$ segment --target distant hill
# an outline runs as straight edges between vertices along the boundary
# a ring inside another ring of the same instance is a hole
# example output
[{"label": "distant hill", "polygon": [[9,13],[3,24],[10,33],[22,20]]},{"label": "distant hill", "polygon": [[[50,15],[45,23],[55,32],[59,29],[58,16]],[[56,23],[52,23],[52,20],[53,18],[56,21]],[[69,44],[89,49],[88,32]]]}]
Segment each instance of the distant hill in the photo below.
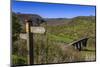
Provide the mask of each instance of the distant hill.
[{"label": "distant hill", "polygon": [[70,23],[71,19],[65,18],[48,18],[50,19],[46,19],[47,24],[50,25],[55,25],[53,26],[57,25],[61,25],[68,24],[69,21]]},{"label": "distant hill", "polygon": [[20,22],[22,25],[26,23],[24,23],[25,21],[25,19],[32,20],[33,25],[38,26],[42,23],[46,21],[47,25],[55,26],[58,25],[73,25],[77,24],[81,22],[81,23],[86,22],[95,22],[96,20],[95,16],[79,16],[72,18],[43,18],[39,15],[35,14],[26,14],[18,13],[14,13],[12,14],[16,14],[16,17],[17,15],[20,20]]},{"label": "distant hill", "polygon": [[33,25],[36,26],[38,26],[42,23],[46,21],[40,16],[36,14],[16,14],[20,20],[21,25],[22,24],[25,24],[25,20],[31,20]]},{"label": "distant hill", "polygon": [[46,19],[47,24],[50,25],[55,25],[53,26],[58,25],[71,25],[69,24],[73,25],[71,24],[76,24],[81,21],[84,22],[95,22],[96,19],[95,16],[78,16],[76,17],[68,19],[70,18],[50,18]]},{"label": "distant hill", "polygon": [[89,23],[96,22],[96,17],[94,16],[80,16],[72,18],[68,25],[75,25],[83,23]]},{"label": "distant hill", "polygon": [[74,20],[79,20],[77,19],[81,20],[92,21],[96,20],[96,17],[94,16],[79,16],[71,19]]}]

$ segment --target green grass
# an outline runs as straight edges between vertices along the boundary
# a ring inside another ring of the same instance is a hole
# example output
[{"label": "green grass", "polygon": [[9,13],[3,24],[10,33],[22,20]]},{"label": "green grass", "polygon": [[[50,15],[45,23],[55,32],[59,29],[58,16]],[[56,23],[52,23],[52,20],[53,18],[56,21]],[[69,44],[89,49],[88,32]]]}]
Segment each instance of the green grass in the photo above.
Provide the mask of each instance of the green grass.
[{"label": "green grass", "polygon": [[13,64],[18,65],[28,64],[26,62],[26,58],[25,57],[21,57],[16,55],[12,55]]},{"label": "green grass", "polygon": [[[96,51],[95,47],[96,43],[95,45],[95,22],[84,20],[86,21],[82,20],[78,20],[80,19],[76,20],[69,25],[65,25],[61,26],[63,25],[53,26],[47,26],[48,34],[48,36],[49,40],[56,41],[58,41],[54,44],[57,44],[57,42],[60,43],[58,42],[62,43],[66,43],[67,44],[77,40],[84,37],[89,37],[88,44],[87,42],[88,47],[84,49],[87,49],[85,50],[77,53],[81,54],[80,55],[80,59],[84,58],[83,59],[83,60],[80,61],[85,61],[86,55],[88,57],[92,57],[93,55],[93,60],[95,60],[95,49]],[[86,61],[90,60],[91,62],[92,58],[91,58]],[[71,52],[74,53],[74,52],[75,51]],[[70,53],[70,50],[69,51]]]},{"label": "green grass", "polygon": [[[74,19],[72,23],[71,21],[68,25],[56,25],[58,26],[54,25],[53,26],[48,25],[44,25],[47,31],[46,34],[34,34],[34,60],[35,64],[50,63],[54,63],[69,62],[81,61],[85,61],[92,60],[92,57],[94,61],[95,59],[95,49],[96,51],[95,47],[96,43],[95,45],[95,21],[86,20],[80,19],[75,19],[75,21]],[[84,37],[89,37],[89,39],[87,45],[88,45],[85,49],[84,51],[79,51],[74,49],[72,46],[66,47],[67,45],[68,44],[74,41],[78,40]],[[20,52],[23,53],[23,57],[25,57],[27,50],[25,44],[26,46],[26,42],[21,43],[22,41],[21,42],[19,41],[20,42],[20,46],[18,46],[22,49],[21,50]],[[15,56],[14,57],[15,59],[19,59]],[[23,64],[28,62],[25,61]],[[87,60],[85,59],[88,58]],[[66,22],[65,20],[64,22]]]},{"label": "green grass", "polygon": [[62,36],[58,36],[51,34],[48,35],[50,40],[61,42],[68,43],[72,42],[73,40],[70,38]]}]

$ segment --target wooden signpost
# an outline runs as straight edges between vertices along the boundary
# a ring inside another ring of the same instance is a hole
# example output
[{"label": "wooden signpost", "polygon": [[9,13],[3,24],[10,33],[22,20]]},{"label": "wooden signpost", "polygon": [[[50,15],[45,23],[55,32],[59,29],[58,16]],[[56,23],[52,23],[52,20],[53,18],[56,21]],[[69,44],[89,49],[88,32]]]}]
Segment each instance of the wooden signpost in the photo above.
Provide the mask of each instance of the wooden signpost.
[{"label": "wooden signpost", "polygon": [[27,45],[28,55],[27,53],[28,64],[30,65],[34,64],[34,58],[33,55],[34,57],[33,48],[34,42],[32,33],[30,31],[30,26],[32,26],[31,23],[32,25],[32,21],[26,21],[26,28],[27,40]]},{"label": "wooden signpost", "polygon": [[26,33],[22,33],[19,35],[21,39],[23,39],[27,40],[27,34]]},{"label": "wooden signpost", "polygon": [[26,21],[26,33],[23,34],[23,33],[20,34],[20,38],[28,40],[27,41],[27,47],[28,53],[27,58],[29,66],[30,65],[34,64],[34,50],[33,52],[34,48],[34,38],[33,38],[35,33],[37,33],[41,34],[45,33],[45,28],[43,27],[33,27],[32,25],[32,21],[27,21],[26,19],[25,23]]},{"label": "wooden signpost", "polygon": [[37,33],[41,34],[45,33],[45,28],[43,27],[31,27],[31,32],[33,33]]}]

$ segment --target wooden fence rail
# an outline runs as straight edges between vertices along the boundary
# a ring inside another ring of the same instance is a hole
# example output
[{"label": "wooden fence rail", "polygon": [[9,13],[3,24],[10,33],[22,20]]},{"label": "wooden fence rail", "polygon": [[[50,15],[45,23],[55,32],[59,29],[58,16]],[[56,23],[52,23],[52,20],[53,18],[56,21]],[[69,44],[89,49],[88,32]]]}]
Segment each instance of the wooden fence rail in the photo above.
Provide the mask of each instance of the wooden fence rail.
[{"label": "wooden fence rail", "polygon": [[79,50],[80,52],[83,48],[84,47],[88,46],[87,45],[87,40],[90,38],[84,38],[80,39],[69,44],[70,45],[74,46],[74,48]]}]

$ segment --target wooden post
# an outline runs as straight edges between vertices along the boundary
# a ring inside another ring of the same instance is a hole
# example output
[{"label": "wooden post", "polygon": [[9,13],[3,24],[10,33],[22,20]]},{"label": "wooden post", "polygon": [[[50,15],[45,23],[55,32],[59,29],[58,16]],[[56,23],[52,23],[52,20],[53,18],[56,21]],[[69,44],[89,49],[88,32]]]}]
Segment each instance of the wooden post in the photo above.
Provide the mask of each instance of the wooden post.
[{"label": "wooden post", "polygon": [[34,46],[33,41],[34,43],[33,37],[33,33],[31,33],[30,29],[32,28],[30,28],[32,24],[32,21],[28,20],[28,22],[26,19],[25,23],[26,21],[26,27],[27,39],[27,48],[28,52],[27,59],[29,65],[35,64],[34,63],[34,55],[33,51],[34,53],[33,48],[33,44]]},{"label": "wooden post", "polygon": [[79,51],[81,51],[82,50],[81,41],[79,41]]}]

